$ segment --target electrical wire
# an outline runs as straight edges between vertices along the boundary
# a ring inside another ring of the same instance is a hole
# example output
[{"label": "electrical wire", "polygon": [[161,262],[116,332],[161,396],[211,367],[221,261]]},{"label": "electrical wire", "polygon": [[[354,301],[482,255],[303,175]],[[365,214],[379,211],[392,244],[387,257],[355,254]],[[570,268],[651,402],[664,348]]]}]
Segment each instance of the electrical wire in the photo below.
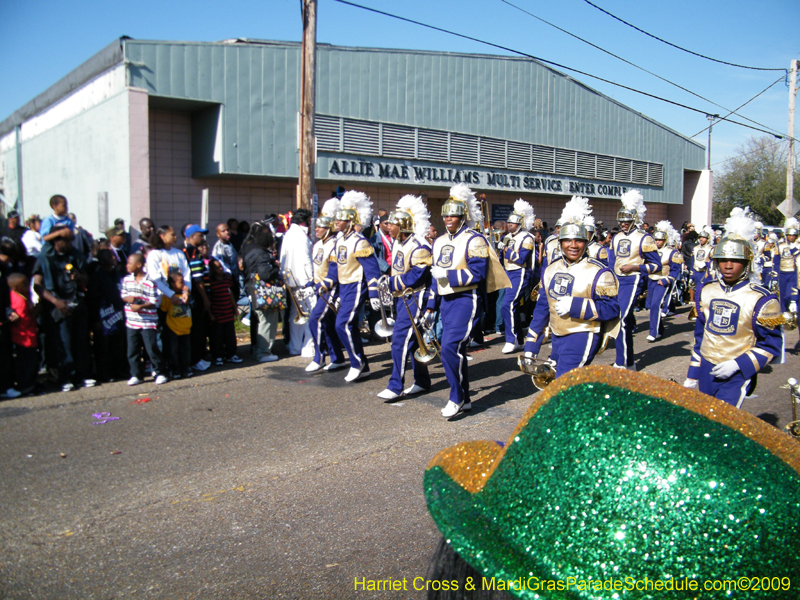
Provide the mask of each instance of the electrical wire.
[{"label": "electrical wire", "polygon": [[785,140],[778,140],[771,143],[765,147],[756,149],[749,152],[744,153],[735,155],[722,160],[711,164],[712,167],[721,164],[740,158],[746,157],[761,151],[762,150],[771,148],[777,145],[785,143]]},{"label": "electrical wire", "polygon": [[[736,112],[745,105],[734,110],[729,109],[684,87],[661,76],[609,51],[546,20],[514,4],[508,0],[499,0],[502,2],[578,40],[600,51],[663,81],[702,100],[710,103],[729,112],[728,116],[734,114],[756,125],[770,129],[774,132],[778,132],[775,129],[751,119],[743,115],[740,115]],[[781,81],[782,77],[777,81]]]},{"label": "electrical wire", "polygon": [[[782,75],[776,81],[771,84],[766,88],[760,92],[733,111],[729,112],[726,116],[727,117],[739,110],[751,102],[771,88],[779,82],[785,79]],[[708,130],[712,124],[690,137],[693,138]]]},{"label": "electrical wire", "polygon": [[704,59],[723,64],[745,69],[765,71],[781,71],[786,72],[786,69],[776,68],[766,68],[746,66],[728,62],[712,58],[684,48],[651,34],[628,22],[616,16],[595,4],[589,0],[583,0],[588,4],[607,15],[636,30],[650,37],[670,46],[682,51]]},{"label": "electrical wire", "polygon": [[[479,43],[538,61],[545,64],[577,73],[632,92],[636,93],[704,115],[708,115],[709,111],[699,109],[620,84],[586,72],[551,61],[517,50],[491,42],[445,29],[418,21],[355,3],[348,0],[333,0],[336,2],[420,26],[437,31]],[[787,136],[777,134],[766,130],[726,118],[719,117],[719,119],[770,135],[779,139],[783,139]],[[583,83],[565,74],[565,77],[583,86]]]}]

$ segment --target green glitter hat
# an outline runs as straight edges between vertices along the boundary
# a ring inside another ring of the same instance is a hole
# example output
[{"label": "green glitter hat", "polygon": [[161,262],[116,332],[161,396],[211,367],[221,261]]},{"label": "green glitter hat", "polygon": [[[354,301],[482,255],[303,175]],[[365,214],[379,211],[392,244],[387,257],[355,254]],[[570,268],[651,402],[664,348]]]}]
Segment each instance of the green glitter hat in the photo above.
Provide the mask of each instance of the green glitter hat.
[{"label": "green glitter hat", "polygon": [[[748,413],[703,394],[646,374],[603,367],[589,367],[573,371],[556,380],[535,400],[506,444],[482,441],[463,443],[438,453],[426,470],[424,484],[429,511],[448,543],[486,579],[476,584],[507,590],[517,597],[549,600],[797,598],[797,589],[762,592],[722,589],[740,578],[784,578],[796,586],[800,579],[800,446],[798,442]],[[719,589],[704,589],[705,581]]]}]

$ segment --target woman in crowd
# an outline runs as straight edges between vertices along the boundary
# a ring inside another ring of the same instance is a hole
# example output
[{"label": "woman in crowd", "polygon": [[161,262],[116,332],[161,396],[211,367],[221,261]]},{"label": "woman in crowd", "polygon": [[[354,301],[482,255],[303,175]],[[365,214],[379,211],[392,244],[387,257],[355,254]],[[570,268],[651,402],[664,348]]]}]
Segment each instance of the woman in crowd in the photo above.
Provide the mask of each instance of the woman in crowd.
[{"label": "woman in crowd", "polygon": [[268,224],[258,222],[253,224],[247,238],[242,245],[241,252],[244,262],[245,278],[246,282],[245,287],[250,298],[254,313],[257,317],[257,335],[253,338],[254,358],[262,363],[275,361],[279,358],[271,352],[276,335],[280,311],[268,304],[259,302],[259,288],[265,286],[280,285],[280,267],[273,252],[274,238]]}]

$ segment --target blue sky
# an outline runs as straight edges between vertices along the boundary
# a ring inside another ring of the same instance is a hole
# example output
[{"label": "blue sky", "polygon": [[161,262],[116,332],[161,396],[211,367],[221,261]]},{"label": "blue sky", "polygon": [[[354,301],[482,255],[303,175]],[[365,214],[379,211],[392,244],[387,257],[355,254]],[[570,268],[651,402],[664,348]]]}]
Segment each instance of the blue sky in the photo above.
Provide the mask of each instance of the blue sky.
[{"label": "blue sky", "polygon": [[[125,35],[140,39],[208,41],[241,38],[299,41],[301,36],[300,0],[245,0],[229,2],[156,0],[123,3],[82,0],[70,3],[47,0],[27,2],[0,0],[4,26],[0,44],[0,121],[118,37]],[[800,3],[796,0],[661,0],[592,0],[595,4],[650,33],[698,53],[729,62],[758,67],[787,69],[792,58],[800,58],[800,39],[793,24],[800,22]],[[711,113],[727,114],[724,110],[622,62],[551,27],[500,0],[354,0],[361,4],[504,46],[574,68]],[[782,77],[781,72],[748,70],[714,63],[680,51],[648,37],[607,16],[583,0],[507,0],[517,6],[730,110],[736,108]],[[328,0],[318,0],[318,42],[340,45],[502,54],[500,50]],[[566,71],[586,84],[690,137],[708,126],[706,116]],[[786,133],[788,120],[788,89],[783,79],[741,110],[740,114],[778,132]],[[712,134],[712,166],[716,170],[752,136],[763,134],[730,123],[717,123]],[[695,138],[706,145],[707,132]]]}]

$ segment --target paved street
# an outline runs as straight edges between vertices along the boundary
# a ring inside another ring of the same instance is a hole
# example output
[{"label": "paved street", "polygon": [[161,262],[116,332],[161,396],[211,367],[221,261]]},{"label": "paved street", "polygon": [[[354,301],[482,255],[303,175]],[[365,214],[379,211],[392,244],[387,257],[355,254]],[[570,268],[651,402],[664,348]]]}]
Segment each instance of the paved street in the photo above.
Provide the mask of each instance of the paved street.
[{"label": "paved street", "polygon": [[[150,382],[130,389],[123,383],[0,402],[0,491],[4,507],[0,531],[0,598],[424,598],[421,592],[355,592],[353,579],[423,578],[439,536],[425,508],[421,482],[425,466],[437,451],[457,442],[473,439],[505,440],[531,401],[532,382],[516,368],[516,358],[500,354],[503,339],[494,335],[485,349],[472,353],[473,414],[448,423],[438,414],[449,393],[439,360],[432,363],[433,389],[430,394],[387,405],[374,395],[384,388],[392,367],[387,344],[366,346],[373,367],[370,379],[346,386],[345,372],[305,374],[306,359],[286,358],[266,366],[248,362],[157,387]],[[668,320],[668,338],[648,345],[644,326],[635,337],[639,370],[683,382],[694,328],[682,313]],[[746,401],[745,409],[783,427],[791,417],[789,394],[783,387],[788,377],[800,377],[800,358],[790,355],[787,364],[770,367],[759,379],[758,398]],[[612,348],[599,358],[596,364],[612,364]],[[799,341],[796,330],[786,335],[790,347]],[[119,418],[101,423],[94,415],[102,413]]]}]

